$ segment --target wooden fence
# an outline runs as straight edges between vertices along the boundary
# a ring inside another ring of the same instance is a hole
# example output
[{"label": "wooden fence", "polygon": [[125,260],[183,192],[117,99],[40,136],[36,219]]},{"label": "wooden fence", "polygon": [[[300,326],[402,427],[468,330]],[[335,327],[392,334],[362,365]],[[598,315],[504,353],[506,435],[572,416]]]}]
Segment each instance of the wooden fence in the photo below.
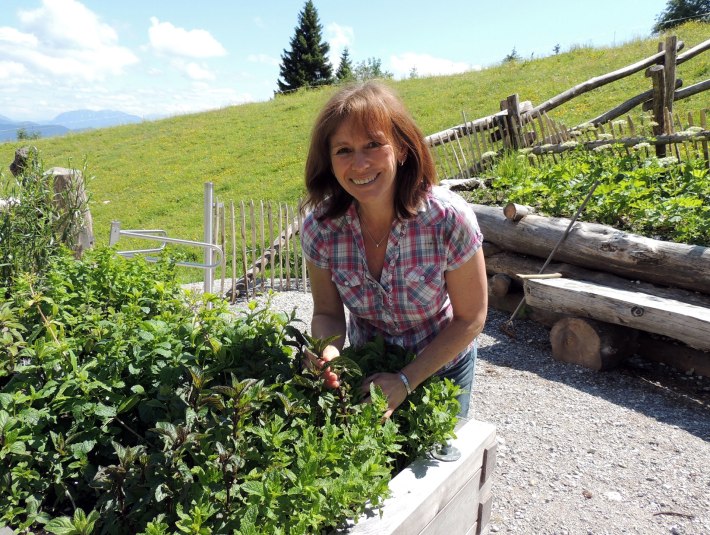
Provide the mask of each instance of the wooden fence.
[{"label": "wooden fence", "polygon": [[302,224],[300,205],[259,201],[222,202],[218,199],[213,204],[213,243],[220,246],[225,253],[215,279],[213,292],[226,297],[232,302],[239,298],[255,297],[257,293],[269,290],[301,290],[305,292],[308,288],[305,259],[301,251],[298,232]]},{"label": "wooden fence", "polygon": [[[426,137],[436,158],[439,177],[451,179],[471,178],[482,170],[491,167],[498,156],[506,152],[526,149],[539,158],[548,155],[553,158],[583,143],[588,149],[603,145],[620,145],[624,151],[641,144],[649,144],[658,157],[665,157],[670,150],[677,158],[701,156],[710,164],[707,147],[710,136],[707,121],[708,107],[689,114],[686,122],[673,111],[673,102],[710,89],[710,79],[680,89],[682,82],[675,77],[676,66],[710,49],[710,38],[682,54],[677,53],[684,45],[673,36],[659,44],[659,52],[632,65],[586,81],[536,106],[529,101],[520,102],[518,94],[512,95],[501,102],[501,111],[492,115],[470,121],[462,114],[464,123]],[[645,69],[653,87],[600,115],[572,128],[550,118],[548,112],[582,94],[635,73]],[[639,116],[636,123],[628,113],[639,105],[648,114]]]}]

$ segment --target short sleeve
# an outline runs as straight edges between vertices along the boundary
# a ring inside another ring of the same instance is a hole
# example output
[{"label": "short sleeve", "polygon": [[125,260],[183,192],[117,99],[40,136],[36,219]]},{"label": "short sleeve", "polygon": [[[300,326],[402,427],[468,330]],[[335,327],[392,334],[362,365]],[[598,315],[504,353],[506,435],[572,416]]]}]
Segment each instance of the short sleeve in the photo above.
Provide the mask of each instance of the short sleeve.
[{"label": "short sleeve", "polygon": [[302,251],[307,260],[311,262],[317,267],[324,269],[330,269],[330,258],[327,251],[327,241],[323,234],[323,229],[315,217],[313,212],[309,212],[304,219],[300,235]]},{"label": "short sleeve", "polygon": [[452,195],[451,203],[447,217],[447,271],[455,270],[471,259],[481,246],[483,241],[483,237],[472,207],[464,199],[457,195]]}]

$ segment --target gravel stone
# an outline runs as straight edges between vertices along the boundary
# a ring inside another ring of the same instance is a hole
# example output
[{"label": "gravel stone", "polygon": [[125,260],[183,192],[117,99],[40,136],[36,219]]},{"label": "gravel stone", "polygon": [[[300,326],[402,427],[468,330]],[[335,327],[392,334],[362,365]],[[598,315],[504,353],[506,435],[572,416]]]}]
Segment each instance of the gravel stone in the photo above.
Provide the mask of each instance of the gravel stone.
[{"label": "gravel stone", "polygon": [[[498,452],[492,492],[494,497],[489,527],[492,533],[575,535],[649,534],[710,535],[710,380],[635,357],[613,371],[599,372],[552,359],[548,328],[527,320],[513,321],[514,338],[500,330],[508,315],[490,308],[486,326],[479,339],[479,352],[471,410],[474,418],[494,424],[497,429]],[[259,295],[260,304],[270,298],[273,309],[289,312],[294,310],[308,332],[313,308],[310,294],[301,290]],[[246,300],[232,305],[234,310],[245,309]]]}]

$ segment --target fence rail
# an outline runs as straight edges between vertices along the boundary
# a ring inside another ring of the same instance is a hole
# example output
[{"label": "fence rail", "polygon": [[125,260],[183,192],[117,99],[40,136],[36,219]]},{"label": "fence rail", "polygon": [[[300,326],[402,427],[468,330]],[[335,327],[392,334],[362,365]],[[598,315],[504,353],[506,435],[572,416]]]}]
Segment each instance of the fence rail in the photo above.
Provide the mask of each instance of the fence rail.
[{"label": "fence rail", "polygon": [[[509,96],[501,102],[501,111],[488,116],[469,121],[462,112],[464,123],[426,137],[435,155],[439,176],[448,179],[472,178],[476,174],[492,165],[497,157],[507,151],[532,148],[536,156],[560,154],[574,146],[580,137],[589,136],[583,142],[591,148],[604,144],[618,144],[627,148],[633,139],[635,145],[648,142],[658,157],[664,157],[670,149],[678,157],[701,156],[710,164],[707,147],[707,108],[699,110],[696,118],[689,114],[686,125],[673,110],[673,102],[710,89],[710,80],[706,80],[681,89],[682,81],[676,78],[676,66],[710,49],[710,38],[683,53],[677,54],[684,46],[674,35],[661,42],[657,53],[631,65],[581,83],[536,106],[528,101],[520,102],[517,94]],[[549,111],[584,93],[643,70],[652,83],[651,89],[633,97],[612,109],[582,124],[570,128],[548,116]],[[652,114],[645,119],[641,114],[636,125],[628,113],[638,106]],[[697,127],[700,132],[693,132],[694,140],[689,142],[687,132]],[[627,135],[616,131],[622,123],[626,125]],[[614,137],[610,142],[605,140],[610,133]],[[626,114],[626,119],[615,121]]]}]

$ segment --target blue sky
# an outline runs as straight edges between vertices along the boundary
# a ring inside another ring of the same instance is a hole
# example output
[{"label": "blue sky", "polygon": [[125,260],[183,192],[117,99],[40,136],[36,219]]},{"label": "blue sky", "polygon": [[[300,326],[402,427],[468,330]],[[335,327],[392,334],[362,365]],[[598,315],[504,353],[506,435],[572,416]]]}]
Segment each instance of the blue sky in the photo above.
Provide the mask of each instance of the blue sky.
[{"label": "blue sky", "polygon": [[[77,109],[113,109],[147,118],[181,114],[270,99],[277,86],[281,57],[293,34],[306,0],[162,0],[0,0],[0,114],[15,120],[47,121],[62,112]],[[563,52],[576,45],[609,46],[649,35],[656,16],[664,10],[667,0],[495,0],[406,0],[361,0],[354,2],[338,0],[314,0],[325,38],[330,44],[333,65],[346,45],[354,64],[371,58],[381,59],[383,68],[399,78],[407,77],[414,66],[420,75],[451,73],[483,68],[499,63],[514,47],[523,58],[549,56],[558,43]],[[601,64],[599,74],[606,72]]]}]

